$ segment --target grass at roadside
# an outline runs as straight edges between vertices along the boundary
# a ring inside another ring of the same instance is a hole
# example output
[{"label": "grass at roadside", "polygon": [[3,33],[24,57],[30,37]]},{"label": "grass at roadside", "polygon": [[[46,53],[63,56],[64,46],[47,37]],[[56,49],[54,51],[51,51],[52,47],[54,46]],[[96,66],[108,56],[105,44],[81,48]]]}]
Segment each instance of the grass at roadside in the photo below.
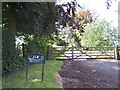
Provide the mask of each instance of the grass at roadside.
[{"label": "grass at roadside", "polygon": [[25,77],[26,73],[25,69],[21,70],[22,71],[17,71],[17,72],[11,75],[6,78],[3,79],[3,83],[2,84],[3,88],[59,88],[59,87],[56,82],[55,78],[55,74],[59,71],[60,71],[62,63],[62,61],[53,60],[50,60],[46,61],[45,65],[44,76],[44,80],[42,83],[41,78],[41,69],[42,65],[41,64],[37,64],[31,65],[29,67],[28,76],[28,80],[26,83],[26,79]]}]

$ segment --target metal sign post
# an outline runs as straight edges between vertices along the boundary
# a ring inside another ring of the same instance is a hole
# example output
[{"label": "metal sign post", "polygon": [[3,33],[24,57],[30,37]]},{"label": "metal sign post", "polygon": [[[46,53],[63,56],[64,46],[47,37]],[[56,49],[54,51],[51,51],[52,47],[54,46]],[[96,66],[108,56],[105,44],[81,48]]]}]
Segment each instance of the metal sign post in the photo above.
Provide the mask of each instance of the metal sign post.
[{"label": "metal sign post", "polygon": [[29,54],[27,57],[26,62],[26,82],[28,79],[28,68],[30,64],[42,64],[42,82],[44,78],[44,67],[45,61],[45,57],[40,54],[36,53],[33,54]]}]

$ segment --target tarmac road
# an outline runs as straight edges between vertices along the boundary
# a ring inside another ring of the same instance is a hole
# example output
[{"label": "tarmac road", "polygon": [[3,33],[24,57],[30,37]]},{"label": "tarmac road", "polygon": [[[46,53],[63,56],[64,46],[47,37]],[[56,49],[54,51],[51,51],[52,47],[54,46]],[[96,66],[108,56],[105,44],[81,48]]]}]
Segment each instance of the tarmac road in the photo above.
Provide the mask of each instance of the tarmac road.
[{"label": "tarmac road", "polygon": [[118,71],[120,68],[118,68],[118,61],[116,60],[104,60],[88,59],[89,60],[84,59],[82,60],[66,61],[65,60],[60,72],[59,73],[62,78],[63,88],[118,88]]}]

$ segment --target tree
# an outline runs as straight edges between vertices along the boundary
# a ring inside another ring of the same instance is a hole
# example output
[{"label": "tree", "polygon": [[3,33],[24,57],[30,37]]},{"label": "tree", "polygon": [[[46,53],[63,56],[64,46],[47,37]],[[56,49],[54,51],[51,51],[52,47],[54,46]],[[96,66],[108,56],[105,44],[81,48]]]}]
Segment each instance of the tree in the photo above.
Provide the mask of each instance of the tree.
[{"label": "tree", "polygon": [[[45,51],[48,39],[46,38],[49,38],[50,34],[56,31],[55,24],[56,18],[55,5],[54,1],[53,3],[46,2],[48,3],[43,2],[41,3],[35,3],[29,2],[31,3],[19,2],[4,2],[2,6],[2,15],[3,13],[2,24],[3,32],[4,36],[2,37],[3,39],[3,48],[2,46],[3,51],[2,56],[3,54],[3,73],[7,73],[10,72],[15,69],[19,67],[16,67],[22,64],[19,64],[19,59],[21,55],[16,54],[16,51],[19,51],[15,48],[15,37],[18,36],[24,36],[24,41],[28,43],[29,45],[34,47],[35,45],[35,47],[33,50],[30,46],[28,51],[30,51],[30,47],[33,51],[33,53],[36,49],[35,48],[39,49],[37,50],[43,50],[40,52],[46,53],[42,51],[45,50]],[[44,49],[38,48],[42,46],[43,46],[44,44]],[[34,38],[32,39],[29,37],[33,36]],[[14,44],[10,44],[11,42],[14,43]],[[12,36],[14,39],[11,39]],[[21,61],[24,63],[24,60]],[[7,39],[7,43],[6,41]]]},{"label": "tree", "polygon": [[[55,24],[54,24],[56,19],[55,10],[56,12],[54,5],[55,7],[55,3],[53,2],[54,3],[46,2],[48,3],[44,2],[39,3],[35,2],[37,3],[27,2],[28,3],[22,2],[6,2],[8,3],[3,3],[3,28],[7,28],[7,26],[9,18],[16,20],[17,26],[17,32],[27,34],[38,34],[42,33],[43,34],[51,32],[55,29]],[[23,26],[25,27],[22,27]],[[44,31],[45,30],[47,31]]]},{"label": "tree", "polygon": [[87,24],[92,22],[93,21],[93,17],[92,12],[91,14],[89,10],[83,10],[81,11],[77,13],[76,12],[76,17],[74,18],[74,22],[78,24],[76,24],[77,26],[77,28],[75,28],[71,29],[71,36],[72,34],[71,38],[72,36],[75,44],[76,42],[77,47],[81,47],[82,46],[81,43],[81,36],[82,38],[84,31],[85,33],[85,29],[84,29]]},{"label": "tree", "polygon": [[[73,38],[74,43],[78,44],[77,45],[77,46],[81,46],[80,43],[80,39],[78,33],[79,35],[80,33],[81,37],[84,32],[84,28],[87,23],[91,23],[92,21],[92,15],[89,10],[83,10],[81,6],[74,0],[75,1],[67,2],[66,4],[58,5],[58,19],[57,24],[58,28],[65,29],[67,27],[69,27],[69,31],[72,33],[69,35],[69,39],[71,39]],[[82,10],[80,11],[76,10],[79,9],[78,8]],[[68,40],[70,41],[72,40]]]},{"label": "tree", "polygon": [[117,38],[116,39],[117,36],[114,28],[112,28],[108,22],[103,20],[101,21],[92,22],[92,23],[87,25],[85,28],[85,32],[82,37],[81,40],[82,46],[113,46],[115,42],[114,42]]}]

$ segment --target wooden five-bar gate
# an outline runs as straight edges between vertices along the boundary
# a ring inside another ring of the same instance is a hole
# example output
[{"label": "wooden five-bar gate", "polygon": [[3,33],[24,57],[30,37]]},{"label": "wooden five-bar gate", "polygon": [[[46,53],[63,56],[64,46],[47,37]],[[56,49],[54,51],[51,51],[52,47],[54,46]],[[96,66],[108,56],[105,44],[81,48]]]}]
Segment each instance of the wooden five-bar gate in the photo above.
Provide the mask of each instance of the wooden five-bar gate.
[{"label": "wooden five-bar gate", "polygon": [[119,55],[120,47],[116,46],[117,47],[80,47],[80,48],[72,46],[73,47],[67,47],[57,46],[53,46],[49,49],[50,51],[49,58],[55,59],[59,59],[66,60],[64,59],[68,60],[83,59],[120,59]]}]

